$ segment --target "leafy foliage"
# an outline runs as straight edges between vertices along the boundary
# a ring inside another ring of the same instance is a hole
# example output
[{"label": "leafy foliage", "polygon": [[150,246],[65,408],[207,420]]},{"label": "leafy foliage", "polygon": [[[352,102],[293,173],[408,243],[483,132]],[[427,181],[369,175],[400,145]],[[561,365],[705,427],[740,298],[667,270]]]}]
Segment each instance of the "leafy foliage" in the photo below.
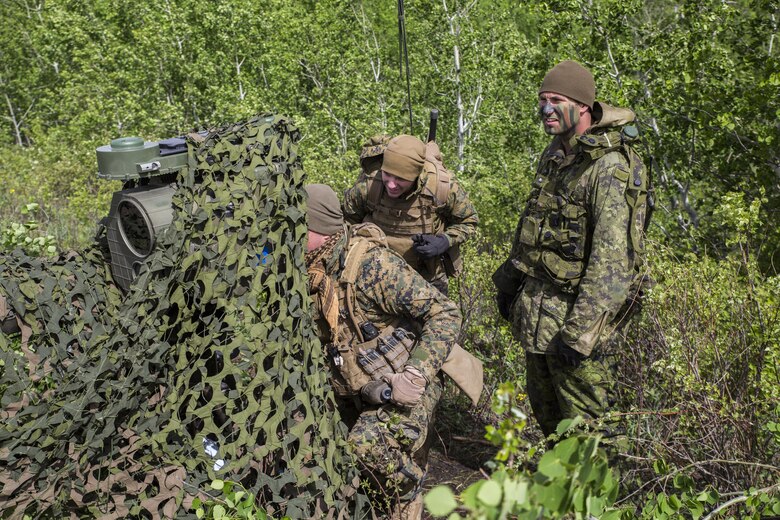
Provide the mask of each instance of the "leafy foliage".
[{"label": "leafy foliage", "polygon": [[[198,519],[209,520],[267,520],[271,518],[263,509],[257,506],[255,495],[237,483],[216,479],[210,483],[211,489],[220,492],[222,498],[210,498],[204,501],[197,497],[193,499],[192,506]],[[289,520],[289,517],[283,517],[282,520]]]},{"label": "leafy foliage", "polygon": [[552,518],[563,518],[572,513],[578,518],[586,518],[590,515],[607,519],[621,518],[621,512],[612,508],[618,493],[619,480],[610,468],[605,452],[599,447],[600,437],[577,432],[581,419],[562,421],[557,431],[564,439],[538,457],[536,471],[524,469],[525,465],[517,465],[519,461],[529,461],[537,455],[537,448],[528,444],[520,435],[526,425],[526,417],[516,406],[515,401],[521,395],[513,384],[503,384],[494,396],[493,409],[503,419],[498,427],[488,427],[486,438],[500,448],[495,458],[497,468],[488,479],[481,480],[469,486],[457,498],[447,486],[434,487],[425,497],[425,506],[434,517],[462,518],[455,509],[465,510],[467,518],[501,519],[509,517],[521,519]]},{"label": "leafy foliage", "polygon": [[[31,218],[24,223],[11,222],[8,226],[0,231],[0,246],[6,250],[12,250],[16,248],[20,248],[27,254],[31,256],[54,255],[57,250],[55,238],[51,235],[35,236],[34,231],[38,229],[38,224],[34,218]],[[21,214],[32,217],[39,206],[35,203],[29,203],[21,208]]]},{"label": "leafy foliage", "polygon": [[[424,134],[428,108],[441,110],[438,139],[446,160],[480,211],[481,237],[465,246],[466,273],[452,284],[465,318],[462,343],[485,359],[488,388],[508,397],[504,381],[524,382],[522,352],[495,311],[490,274],[504,257],[538,156],[547,141],[535,118],[536,91],[545,71],[558,59],[576,58],[595,72],[599,99],[636,110],[640,123],[644,156],[652,170],[658,192],[649,248],[655,285],[642,317],[625,335],[621,383],[634,446],[632,464],[621,473],[627,501],[641,503],[645,493],[688,500],[708,482],[724,496],[775,482],[778,453],[770,425],[780,422],[775,404],[780,398],[780,279],[775,274],[780,249],[779,125],[778,3],[774,0],[540,0],[406,0],[406,17],[412,85],[411,108],[406,104],[404,79],[400,73],[395,3],[354,0],[269,0],[72,2],[55,0],[43,2],[4,2],[0,40],[0,218],[3,224],[3,248],[22,246],[39,253],[88,244],[117,184],[95,179],[95,148],[118,136],[139,135],[152,141],[272,109],[292,115],[301,129],[303,163],[309,181],[330,183],[338,191],[353,183],[361,141],[376,132]],[[519,415],[492,424],[509,466],[520,437],[533,437],[535,430],[512,428],[529,409],[518,392],[510,401]],[[696,486],[679,488],[652,467],[656,459],[687,471]],[[22,211],[31,200],[40,205],[33,228]],[[408,128],[408,108],[413,111],[413,129]]]}]

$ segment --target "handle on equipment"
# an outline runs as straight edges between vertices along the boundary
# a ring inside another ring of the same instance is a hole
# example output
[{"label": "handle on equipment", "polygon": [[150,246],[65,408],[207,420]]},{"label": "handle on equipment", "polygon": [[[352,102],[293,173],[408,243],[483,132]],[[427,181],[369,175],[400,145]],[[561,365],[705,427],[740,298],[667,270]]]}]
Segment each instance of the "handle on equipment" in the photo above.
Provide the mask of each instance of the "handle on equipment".
[{"label": "handle on equipment", "polygon": [[432,109],[430,112],[430,120],[429,131],[427,140],[428,142],[435,141],[437,128],[437,124],[439,113],[438,109]]}]

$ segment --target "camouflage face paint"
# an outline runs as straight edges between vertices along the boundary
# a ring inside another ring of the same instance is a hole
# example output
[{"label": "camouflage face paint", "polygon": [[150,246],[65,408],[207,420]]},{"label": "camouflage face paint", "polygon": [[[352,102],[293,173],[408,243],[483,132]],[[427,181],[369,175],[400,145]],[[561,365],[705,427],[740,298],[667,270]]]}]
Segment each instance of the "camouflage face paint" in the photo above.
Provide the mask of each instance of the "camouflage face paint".
[{"label": "camouflage face paint", "polygon": [[580,119],[579,104],[573,101],[563,101],[554,103],[547,99],[539,99],[539,116],[543,124],[545,132],[550,135],[556,135],[565,134],[571,131],[578,123]]}]

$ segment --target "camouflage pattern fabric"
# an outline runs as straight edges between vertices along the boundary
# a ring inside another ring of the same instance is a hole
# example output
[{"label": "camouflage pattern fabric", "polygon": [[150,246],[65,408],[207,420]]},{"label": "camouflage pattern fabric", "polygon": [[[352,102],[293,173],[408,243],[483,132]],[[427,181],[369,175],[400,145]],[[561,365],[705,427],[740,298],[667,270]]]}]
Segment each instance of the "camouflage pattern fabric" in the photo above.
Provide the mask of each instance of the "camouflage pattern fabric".
[{"label": "camouflage pattern fabric", "polygon": [[[476,210],[465,191],[453,176],[451,187],[446,201],[436,208],[429,219],[434,222],[428,226],[434,229],[440,228],[447,237],[451,247],[458,246],[475,234],[479,220]],[[378,219],[373,218],[369,201],[369,193],[374,177],[380,173],[375,172],[369,175],[361,175],[354,186],[345,192],[342,209],[346,221],[353,224],[370,221],[378,223],[389,236],[394,234],[391,230],[381,224]],[[441,261],[428,262],[423,259],[409,258],[407,254],[407,261],[428,281],[445,288],[447,277],[444,265]],[[428,180],[428,172],[424,170],[418,179],[416,188],[404,200],[417,199],[430,195],[425,191]],[[390,206],[395,203],[383,193],[379,203],[382,206]],[[419,229],[407,234],[430,232],[425,230],[421,221]],[[407,251],[399,251],[402,255]]]},{"label": "camouflage pattern fabric", "polygon": [[[494,283],[500,291],[516,294],[511,311],[513,333],[529,354],[547,354],[547,366],[557,367],[557,348],[562,342],[586,356],[600,356],[627,298],[640,265],[641,242],[632,241],[631,226],[641,226],[637,213],[643,213],[644,207],[632,208],[627,185],[645,173],[641,165],[632,164],[621,150],[604,147],[595,154],[593,147],[599,147],[601,135],[616,124],[626,122],[627,109],[616,109],[612,118],[608,110],[586,135],[572,137],[570,153],[565,153],[559,138],[555,138],[542,155],[526,209],[518,224],[510,256],[493,275]],[[610,370],[596,370],[586,358],[579,370],[537,369],[529,368],[527,383],[529,393],[539,405],[533,408],[545,432],[559,419],[581,412],[590,417],[602,415],[613,376]],[[555,403],[553,417],[546,417],[551,407],[542,403]],[[647,178],[641,178],[638,185],[646,186]],[[620,144],[620,135],[615,132],[612,136]]]},{"label": "camouflage pattern fabric", "polygon": [[[441,396],[442,386],[438,379],[434,379],[428,386],[419,403],[411,409],[391,404],[363,409],[354,425],[350,428],[348,440],[357,458],[360,470],[372,485],[374,490],[380,491],[372,500],[382,510],[390,510],[396,503],[409,501],[421,488],[427,469],[427,457],[431,439],[430,434],[436,407]],[[344,415],[348,417],[350,404],[345,400],[339,400]]]},{"label": "camouflage pattern fabric", "polygon": [[[528,351],[538,353],[550,352],[554,347],[553,339],[559,334],[564,342],[584,355],[590,354],[625,302],[637,273],[639,252],[633,247],[629,231],[634,224],[626,188],[630,177],[628,158],[619,150],[608,151],[593,161],[589,161],[581,141],[591,139],[590,134],[572,139],[571,151],[566,155],[557,137],[542,155],[526,209],[518,224],[509,258],[499,268],[493,277],[496,287],[503,292],[521,292],[514,302],[515,334]],[[592,131],[603,127],[595,124]]]},{"label": "camouflage pattern fabric", "polygon": [[363,315],[380,330],[390,325],[400,317],[412,320],[411,326],[418,336],[418,342],[407,364],[420,370],[428,381],[433,381],[447,357],[460,331],[461,317],[456,305],[425,281],[389,248],[377,247],[368,252],[362,262],[356,285],[356,301]]},{"label": "camouflage pattern fabric", "polygon": [[365,175],[377,170],[381,167],[384,153],[391,138],[388,134],[378,134],[371,137],[364,142],[359,156],[361,167],[361,175]]},{"label": "camouflage pattern fabric", "polygon": [[297,151],[298,129],[285,117],[263,115],[209,133],[201,142],[188,141],[189,171],[177,180],[173,220],[126,296],[119,293],[112,282],[105,249],[97,245],[82,253],[68,253],[49,261],[30,259],[17,252],[0,257],[0,293],[20,318],[21,336],[0,335],[2,418],[0,425],[0,500],[8,517],[194,518],[188,505],[215,477],[242,483],[272,515],[296,518],[351,517],[350,505],[363,499],[355,492],[359,478],[324,370],[324,357],[311,320],[303,259],[306,234],[304,176]]},{"label": "camouflage pattern fabric", "polygon": [[[407,364],[418,368],[425,376],[429,383],[421,402],[410,410],[390,404],[380,407],[367,407],[349,399],[338,399],[339,406],[348,423],[354,425],[349,434],[350,443],[354,446],[363,472],[381,491],[378,496],[397,496],[415,488],[425,466],[425,451],[420,451],[425,443],[428,428],[441,393],[441,386],[437,375],[459,333],[461,318],[456,305],[425,281],[399,256],[388,248],[377,246],[368,250],[361,261],[356,286],[356,301],[362,315],[380,330],[402,319],[417,335],[419,340]],[[342,268],[340,260],[348,243],[345,236],[336,243],[330,258],[325,260],[326,271],[337,285]],[[318,313],[319,332],[322,341],[328,341],[331,336],[328,325]]]},{"label": "camouflage pattern fabric", "polygon": [[587,358],[576,368],[563,364],[558,356],[526,352],[526,377],[528,382],[527,391],[530,404],[544,434],[549,435],[555,432],[558,424],[561,420],[579,415],[587,420],[601,418],[614,406],[616,399],[614,374],[617,362],[615,355],[601,355]]}]

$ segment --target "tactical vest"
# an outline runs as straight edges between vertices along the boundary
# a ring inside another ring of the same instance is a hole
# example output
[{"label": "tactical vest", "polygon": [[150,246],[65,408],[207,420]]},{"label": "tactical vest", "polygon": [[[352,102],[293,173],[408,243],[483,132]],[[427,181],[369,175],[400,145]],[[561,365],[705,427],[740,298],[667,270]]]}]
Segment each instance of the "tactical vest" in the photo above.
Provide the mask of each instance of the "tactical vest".
[{"label": "tactical vest", "polygon": [[592,232],[592,221],[581,192],[577,196],[577,189],[583,173],[597,160],[606,154],[613,152],[622,153],[628,161],[627,169],[623,164],[615,165],[611,174],[625,185],[625,196],[629,206],[631,223],[628,230],[636,279],[643,263],[643,235],[646,228],[649,179],[643,163],[630,144],[636,137],[636,127],[628,126],[622,130],[576,136],[580,150],[565,176],[551,179],[544,170],[537,173],[524,215],[518,239],[524,245],[520,255],[512,261],[516,267],[529,275],[550,281],[564,292],[575,293],[587,266],[590,250],[590,236]]},{"label": "tactical vest", "polygon": [[338,301],[339,311],[338,330],[331,335],[337,340],[325,348],[335,367],[332,383],[336,394],[343,397],[356,396],[367,382],[380,380],[384,375],[402,371],[416,343],[416,339],[411,324],[398,320],[380,330],[365,318],[356,300],[355,284],[360,270],[362,260],[368,252],[377,247],[387,246],[387,240],[381,229],[369,223],[352,226],[343,263],[344,267],[338,280]]},{"label": "tactical vest", "polygon": [[[431,276],[436,272],[438,259],[421,259],[413,249],[412,236],[416,234],[440,234],[444,232],[446,224],[437,212],[446,205],[452,186],[452,174],[444,168],[435,166],[431,161],[425,161],[423,173],[425,184],[417,195],[409,198],[403,197],[395,199],[386,196],[380,170],[368,175],[367,213],[364,222],[374,223],[385,232],[388,246],[402,256],[406,262],[419,272],[423,266]],[[457,244],[450,249],[445,257],[445,268],[448,275],[453,276],[459,272],[462,262]]]}]

